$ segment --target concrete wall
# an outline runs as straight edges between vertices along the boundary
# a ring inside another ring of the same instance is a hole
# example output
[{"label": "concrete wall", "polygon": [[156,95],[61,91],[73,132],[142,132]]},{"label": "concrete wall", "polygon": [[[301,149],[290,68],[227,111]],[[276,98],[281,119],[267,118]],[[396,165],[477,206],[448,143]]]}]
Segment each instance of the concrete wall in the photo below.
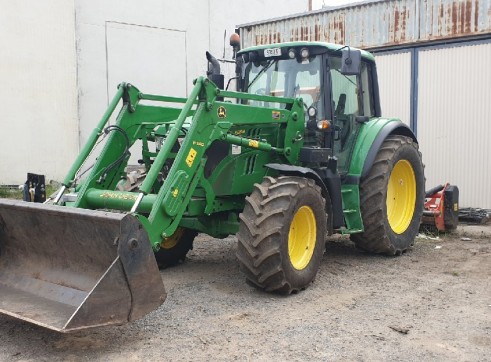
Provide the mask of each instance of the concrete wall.
[{"label": "concrete wall", "polygon": [[[166,0],[141,0],[136,2],[76,0],[45,0],[41,2],[22,0],[0,0],[0,83],[1,126],[0,131],[0,184],[16,184],[24,182],[27,171],[45,174],[48,179],[61,180],[64,176],[90,132],[102,115],[118,84],[122,81],[132,82],[145,92],[185,96],[192,86],[192,79],[205,73],[207,65],[205,57],[206,49],[221,59],[224,51],[224,34],[226,30],[225,54],[228,59],[232,57],[228,39],[237,24],[306,11],[308,7],[308,0],[286,0],[281,3],[271,0],[250,0],[246,2],[231,2],[223,0],[191,0],[178,2]],[[226,73],[233,74],[234,66],[223,66]]]},{"label": "concrete wall", "polygon": [[0,0],[0,161],[0,184],[11,184],[24,182],[28,171],[43,173],[50,179],[61,179],[78,152],[78,133],[75,36],[75,11],[73,1],[61,0],[46,0],[41,2],[25,0],[8,1]]}]

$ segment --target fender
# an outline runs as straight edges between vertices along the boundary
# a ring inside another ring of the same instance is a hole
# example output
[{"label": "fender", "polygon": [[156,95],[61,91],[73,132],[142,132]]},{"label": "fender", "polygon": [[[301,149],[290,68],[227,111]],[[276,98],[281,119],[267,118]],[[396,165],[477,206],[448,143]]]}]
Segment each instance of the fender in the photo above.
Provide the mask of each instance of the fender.
[{"label": "fender", "polygon": [[[317,185],[321,187],[321,192],[324,198],[331,202],[326,202],[326,212],[331,216],[328,220],[328,230],[330,236],[333,231],[333,220],[336,216],[342,215],[341,190],[339,185],[335,191],[335,183],[327,181],[327,184],[317,172],[310,168],[283,164],[269,163],[264,166],[268,168],[277,171],[282,175],[299,176],[313,179]],[[339,203],[335,201],[339,199]]]},{"label": "fender", "polygon": [[369,121],[361,125],[353,152],[350,167],[347,175],[343,178],[342,192],[344,212],[347,228],[343,233],[351,233],[362,232],[364,229],[363,221],[361,216],[359,188],[360,180],[367,175],[373,164],[377,154],[386,138],[390,135],[402,135],[410,137],[417,143],[415,136],[408,126],[403,123],[398,119],[373,118]]},{"label": "fender", "polygon": [[360,179],[367,175],[373,164],[377,154],[382,144],[389,135],[401,135],[411,137],[415,143],[417,141],[416,137],[409,127],[398,119],[376,118],[372,119],[361,127],[357,141],[354,148],[353,156],[349,170],[349,176],[350,184],[359,184]]}]

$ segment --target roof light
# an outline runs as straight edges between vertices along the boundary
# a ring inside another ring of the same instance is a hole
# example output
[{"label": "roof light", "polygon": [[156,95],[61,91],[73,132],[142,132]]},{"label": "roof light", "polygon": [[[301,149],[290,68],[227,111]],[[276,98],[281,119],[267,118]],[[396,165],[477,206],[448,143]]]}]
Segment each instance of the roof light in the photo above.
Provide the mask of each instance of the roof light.
[{"label": "roof light", "polygon": [[296,57],[296,53],[295,49],[291,48],[290,48],[288,52],[289,57],[290,59],[294,59]]},{"label": "roof light", "polygon": [[308,58],[309,56],[309,52],[308,48],[302,48],[301,51],[301,55],[302,59]]},{"label": "roof light", "polygon": [[230,45],[235,47],[240,45],[240,36],[238,34],[234,33],[232,33],[232,35],[230,37]]}]

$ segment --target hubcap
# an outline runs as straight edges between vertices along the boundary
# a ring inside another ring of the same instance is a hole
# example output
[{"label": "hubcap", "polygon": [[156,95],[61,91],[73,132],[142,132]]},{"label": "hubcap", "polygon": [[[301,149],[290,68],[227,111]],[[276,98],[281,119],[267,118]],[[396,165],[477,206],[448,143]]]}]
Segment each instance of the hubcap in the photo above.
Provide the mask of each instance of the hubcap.
[{"label": "hubcap", "polygon": [[413,168],[409,161],[405,160],[399,160],[395,165],[391,173],[388,184],[386,204],[387,208],[387,216],[389,224],[393,231],[397,234],[402,234],[409,226],[412,220],[415,209],[416,193],[416,182]]},{"label": "hubcap", "polygon": [[182,236],[183,236],[184,232],[184,228],[177,228],[173,235],[169,236],[171,237],[164,238],[160,245],[162,249],[170,249],[176,246]]},{"label": "hubcap", "polygon": [[301,206],[295,214],[291,223],[288,238],[288,250],[290,261],[294,268],[298,270],[302,270],[307,267],[312,257],[314,251],[316,240],[316,222],[314,213],[310,207],[306,206]]}]

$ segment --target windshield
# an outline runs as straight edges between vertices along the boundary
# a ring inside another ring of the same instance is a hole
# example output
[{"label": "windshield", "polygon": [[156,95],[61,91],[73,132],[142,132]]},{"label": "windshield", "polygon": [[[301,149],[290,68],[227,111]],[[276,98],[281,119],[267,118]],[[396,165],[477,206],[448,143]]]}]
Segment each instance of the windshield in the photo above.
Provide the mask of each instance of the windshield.
[{"label": "windshield", "polygon": [[[317,108],[319,120],[323,115],[322,104],[323,94],[321,85],[320,56],[314,56],[309,59],[300,62],[295,59],[268,59],[263,61],[246,63],[243,68],[244,92],[253,94],[295,98],[302,97],[306,108],[313,106]],[[251,106],[252,105],[280,108],[286,106],[283,104],[268,102],[250,101]]]}]

